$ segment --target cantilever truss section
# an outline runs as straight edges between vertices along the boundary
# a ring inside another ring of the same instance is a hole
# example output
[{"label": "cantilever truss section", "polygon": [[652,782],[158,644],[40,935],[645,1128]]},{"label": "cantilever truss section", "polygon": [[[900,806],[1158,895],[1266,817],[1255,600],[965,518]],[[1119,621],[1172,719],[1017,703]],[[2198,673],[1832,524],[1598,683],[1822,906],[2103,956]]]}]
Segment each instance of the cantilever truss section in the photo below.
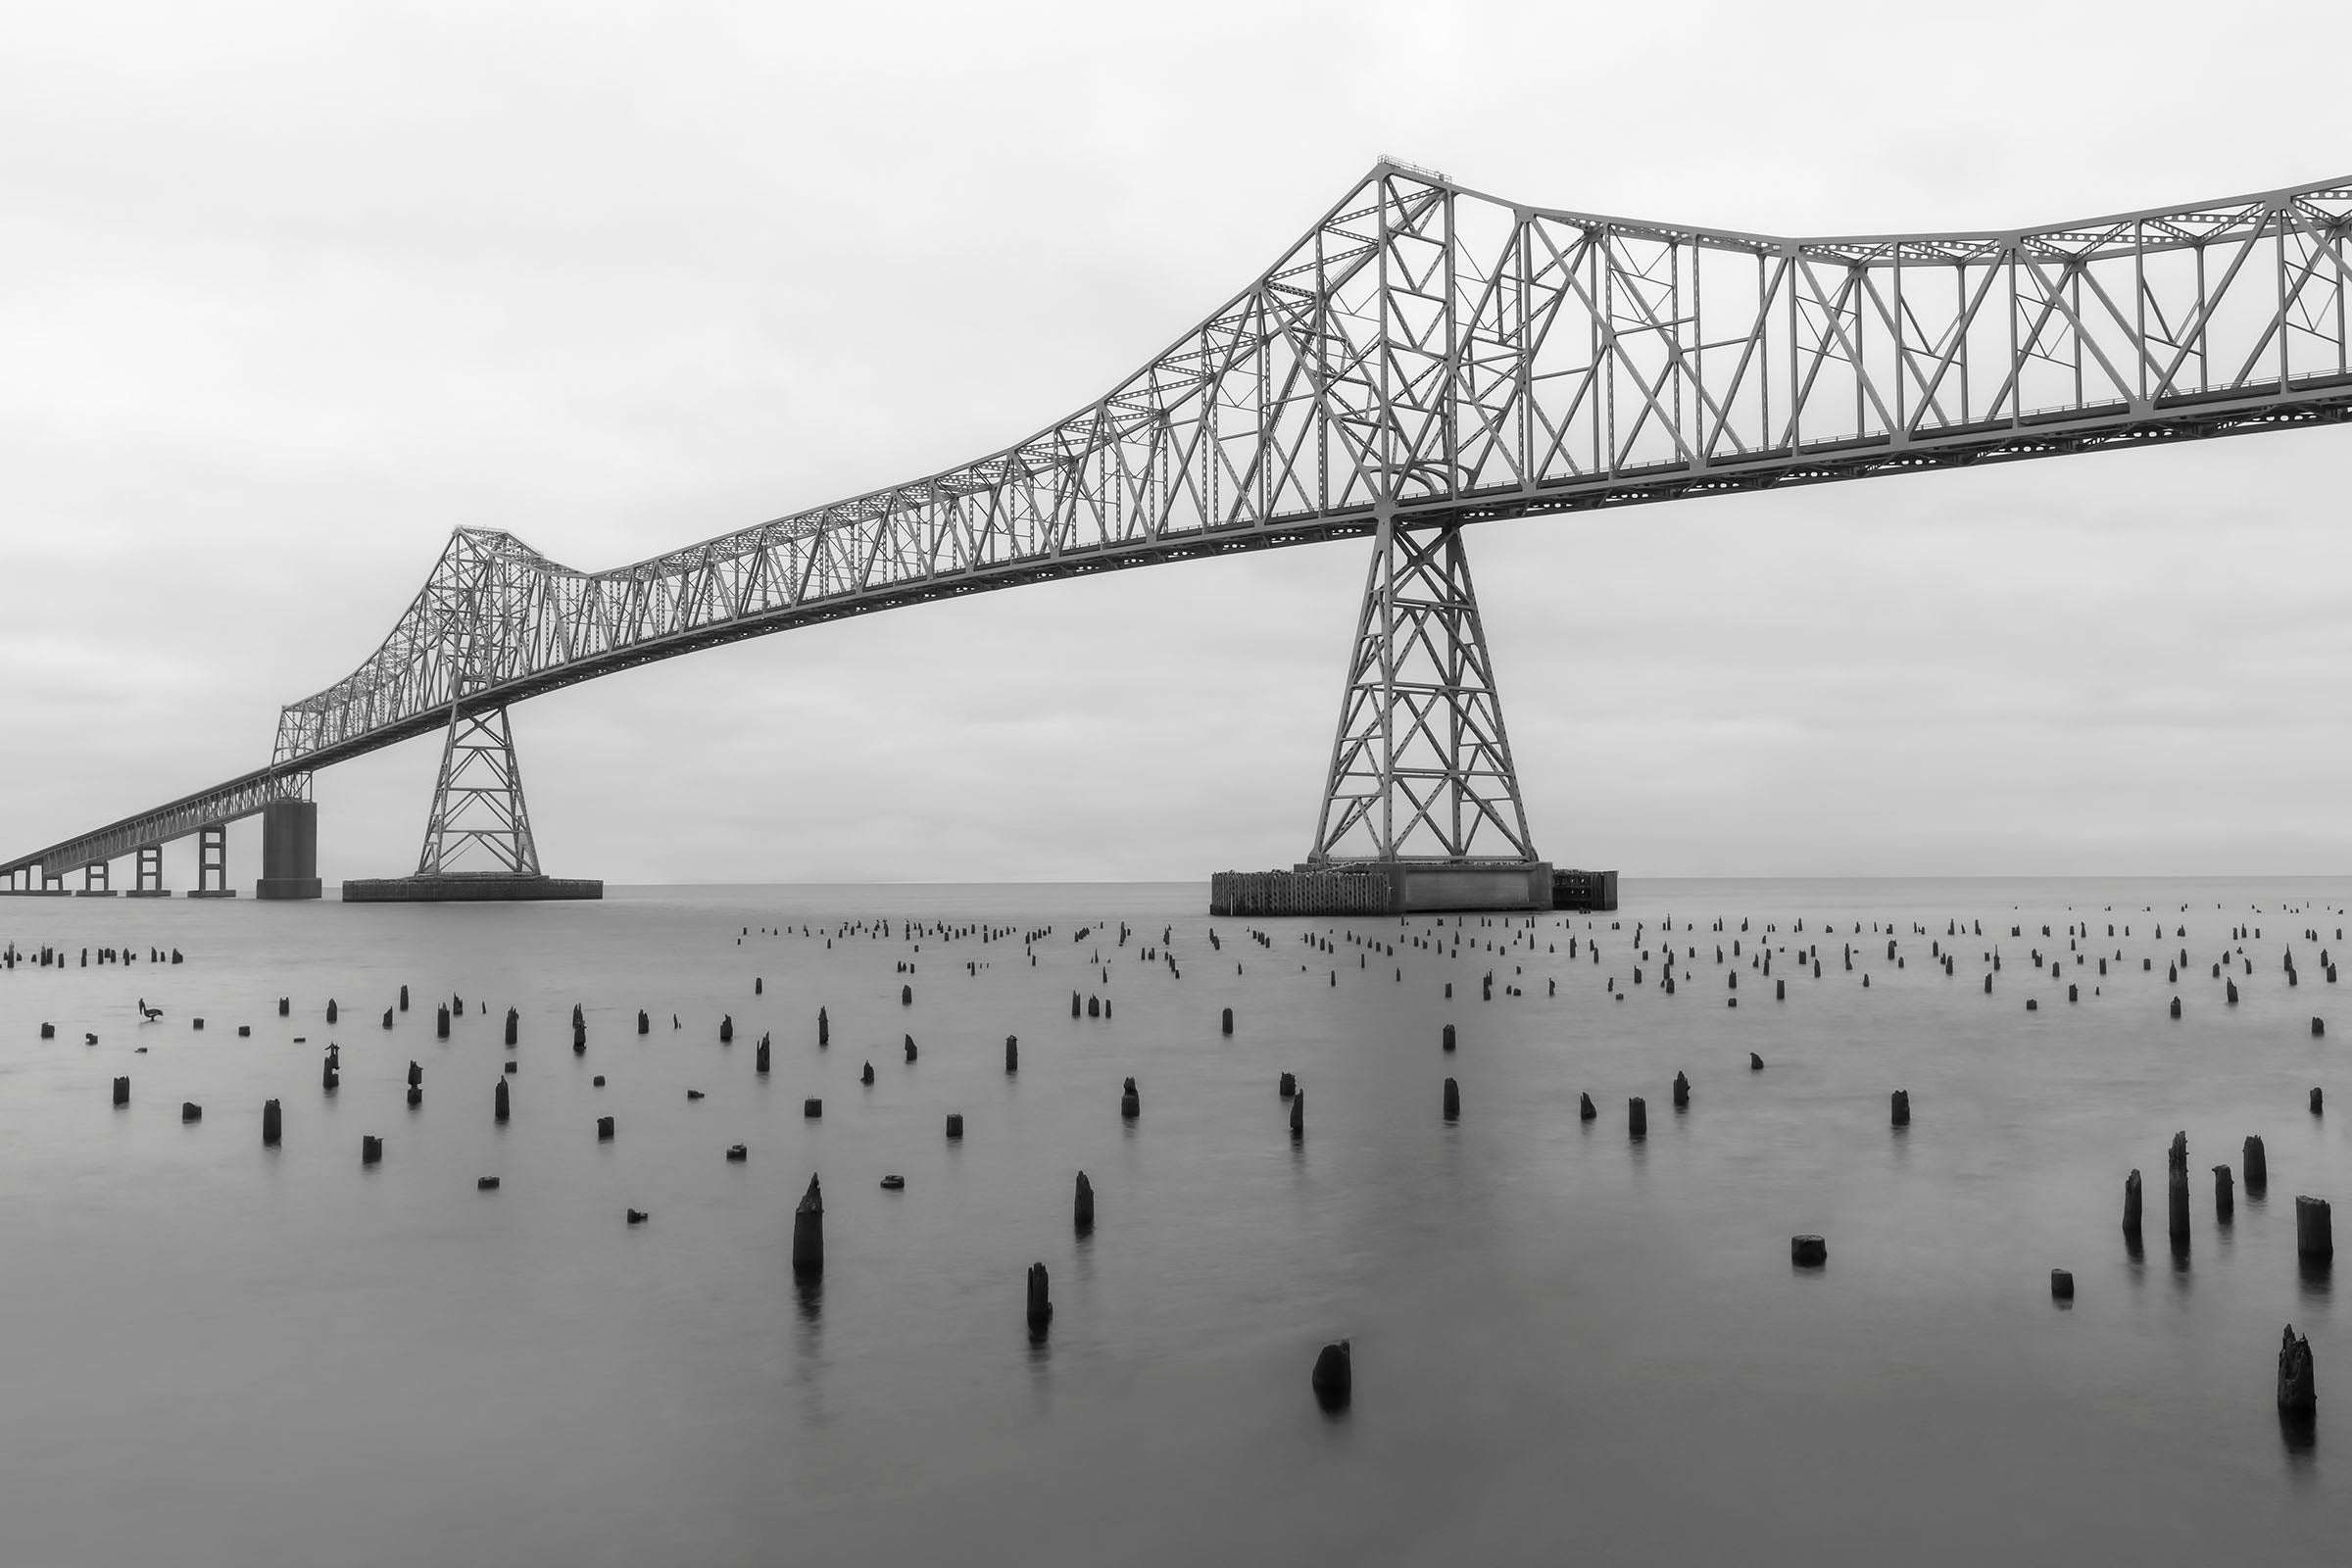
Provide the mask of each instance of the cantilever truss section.
[{"label": "cantilever truss section", "polygon": [[282,710],[271,767],[10,861],[0,871],[76,868],[106,846],[151,843],[177,822],[250,814],[277,780],[438,729],[452,706],[505,705],[648,662],[829,619],[1090,572],[1370,534],[1381,515],[1417,528],[2352,421],[2352,178],[2034,227],[1854,237],[1779,236],[1617,218],[1506,200],[1383,160],[1248,285],[1119,383],[1058,421],[988,456],[603,571],[574,570],[498,529],[460,529],[383,643],[345,678]]},{"label": "cantilever truss section", "polygon": [[1357,860],[1534,861],[1534,855],[1459,526],[1408,529],[1384,519],[1377,532],[1311,863]]},{"label": "cantilever truss section", "polygon": [[1377,514],[1412,522],[1475,521],[2345,420],[2352,417],[2352,179],[2023,230],[1793,239],[1511,204],[1396,163],[1380,164],[1243,292],[1109,392],[1030,438],[979,460],[602,572],[564,567],[499,530],[462,529],[390,637],[349,677],[283,710],[275,754],[280,766],[318,765],[435,726],[464,665],[466,692],[507,703],[652,660],[823,619],[1087,571],[1370,533]]},{"label": "cantilever truss section", "polygon": [[418,877],[477,873],[538,876],[540,870],[505,707],[470,714],[453,711],[431,811],[417,868]]}]

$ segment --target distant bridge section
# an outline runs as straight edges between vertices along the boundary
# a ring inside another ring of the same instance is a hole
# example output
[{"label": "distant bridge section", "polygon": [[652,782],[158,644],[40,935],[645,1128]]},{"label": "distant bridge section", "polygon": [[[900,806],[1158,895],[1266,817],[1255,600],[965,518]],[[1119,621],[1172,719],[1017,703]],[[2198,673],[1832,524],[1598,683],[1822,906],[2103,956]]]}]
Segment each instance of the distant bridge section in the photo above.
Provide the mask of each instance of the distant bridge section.
[{"label": "distant bridge section", "polygon": [[976,462],[599,573],[559,565],[499,530],[460,529],[383,644],[348,677],[282,710],[271,767],[8,863],[0,872],[56,874],[210,819],[249,814],[315,769],[524,698],[634,665],[832,618],[1094,571],[1425,525],[1476,521],[2343,421],[2352,408],[2346,305],[2352,179],[2014,231],[1800,239],[1633,220],[1515,204],[1385,161],[1250,285],[1116,388],[1038,435]]}]

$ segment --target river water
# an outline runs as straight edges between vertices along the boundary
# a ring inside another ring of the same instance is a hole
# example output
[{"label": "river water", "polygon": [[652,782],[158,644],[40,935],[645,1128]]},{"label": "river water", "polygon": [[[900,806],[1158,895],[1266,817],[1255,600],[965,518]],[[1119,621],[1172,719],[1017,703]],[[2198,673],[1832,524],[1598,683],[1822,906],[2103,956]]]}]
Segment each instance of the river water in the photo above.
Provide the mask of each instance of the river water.
[{"label": "river water", "polygon": [[[2352,1351],[2332,1279],[2297,1265],[2293,1196],[2352,1197],[2332,956],[2352,881],[1630,881],[1617,913],[1491,921],[1207,920],[1192,885],[615,889],[604,904],[451,907],[59,899],[0,901],[0,942],[68,949],[72,966],[0,972],[0,1564],[139,1565],[1364,1562],[2338,1562],[2352,1534]],[[2322,1400],[2316,1429],[2281,1426],[2273,1372],[2286,1323],[2312,1341]],[[819,1287],[797,1286],[788,1260],[793,1204],[822,1175],[828,1261]],[[2263,1136],[2272,1179],[2219,1224],[2208,1171]],[[2185,1258],[2166,1244],[2164,1151],[2186,1131],[2195,1218]],[[1307,1389],[1317,1348],[1351,1340],[1354,1402],[1327,1415]],[[2147,1249],[2132,1256],[2118,1224],[2129,1168],[2148,1182]],[[1040,1343],[1023,1324],[1024,1271],[1047,1265],[1057,1312]],[[1072,1232],[1077,1171],[1098,1193],[1093,1235]],[[1280,1072],[1306,1089],[1304,1136],[1291,1139]],[[1792,1234],[1827,1238],[1825,1269],[1791,1267]],[[511,1059],[514,1119],[493,1123],[492,1088]],[[284,1104],[282,1146],[261,1147],[261,1103]],[[140,961],[80,967],[82,946],[129,949]],[[2311,1115],[2307,1091],[2342,1083],[2342,1110]],[[1072,991],[1110,1003],[1109,1018],[1070,1017]],[[437,1042],[434,1005],[455,994],[466,1010]],[[2050,1268],[2074,1270],[2073,1306],[2052,1304]],[[319,1085],[327,1041],[341,1046],[340,1088]],[[1647,1099],[1648,1136],[1627,1136],[1631,1095]]]}]

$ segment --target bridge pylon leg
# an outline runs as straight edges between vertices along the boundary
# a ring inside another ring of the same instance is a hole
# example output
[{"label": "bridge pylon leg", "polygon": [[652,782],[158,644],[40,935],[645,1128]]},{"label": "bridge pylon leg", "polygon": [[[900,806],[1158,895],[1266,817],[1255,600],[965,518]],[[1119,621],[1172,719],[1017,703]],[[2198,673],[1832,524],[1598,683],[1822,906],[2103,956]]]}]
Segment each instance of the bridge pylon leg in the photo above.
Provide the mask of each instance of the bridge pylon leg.
[{"label": "bridge pylon leg", "polygon": [[162,847],[159,843],[137,847],[134,887],[126,893],[128,897],[137,898],[169,897],[169,890],[163,886]]},{"label": "bridge pylon leg", "polygon": [[102,858],[86,863],[83,867],[83,886],[78,895],[84,897],[112,897],[110,863]]},{"label": "bridge pylon leg", "polygon": [[483,871],[533,878],[541,874],[506,709],[502,706],[473,713],[453,712],[416,875],[439,876]]},{"label": "bridge pylon leg", "polygon": [[1392,909],[1550,907],[1550,869],[1533,847],[1459,524],[1413,525],[1384,514],[1378,525],[1315,840],[1304,869],[1355,870],[1388,875]]},{"label": "bridge pylon leg", "polygon": [[232,898],[237,895],[228,883],[225,823],[214,823],[200,828],[198,834],[199,856],[197,887],[187,895],[191,898]]}]

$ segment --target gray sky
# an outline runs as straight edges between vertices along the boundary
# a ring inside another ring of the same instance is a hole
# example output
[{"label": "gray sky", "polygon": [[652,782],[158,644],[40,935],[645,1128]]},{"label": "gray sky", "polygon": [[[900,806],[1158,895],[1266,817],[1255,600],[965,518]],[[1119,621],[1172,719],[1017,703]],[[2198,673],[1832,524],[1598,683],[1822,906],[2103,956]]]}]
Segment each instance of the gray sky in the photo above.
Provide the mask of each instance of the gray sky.
[{"label": "gray sky", "polygon": [[[598,568],[980,456],[1086,404],[1250,279],[1384,152],[1531,203],[1788,234],[2012,226],[2262,189],[2352,172],[2333,74],[2352,32],[2342,5],[1298,4],[611,7],[104,4],[18,8],[0,53],[0,492],[1,853],[14,855],[260,764],[281,705],[338,679],[374,649],[457,524],[506,527],[557,561]],[[2352,863],[2347,428],[1483,526],[1469,536],[1538,848],[1555,860],[1647,874],[2344,872]],[[588,683],[514,710],[546,868],[620,881],[1185,878],[1298,859],[1310,837],[1367,547],[1357,542],[1031,587],[767,638]],[[320,774],[321,870],[329,879],[412,870],[439,747],[420,740]],[[259,874],[251,826],[232,841],[235,881]]]}]

